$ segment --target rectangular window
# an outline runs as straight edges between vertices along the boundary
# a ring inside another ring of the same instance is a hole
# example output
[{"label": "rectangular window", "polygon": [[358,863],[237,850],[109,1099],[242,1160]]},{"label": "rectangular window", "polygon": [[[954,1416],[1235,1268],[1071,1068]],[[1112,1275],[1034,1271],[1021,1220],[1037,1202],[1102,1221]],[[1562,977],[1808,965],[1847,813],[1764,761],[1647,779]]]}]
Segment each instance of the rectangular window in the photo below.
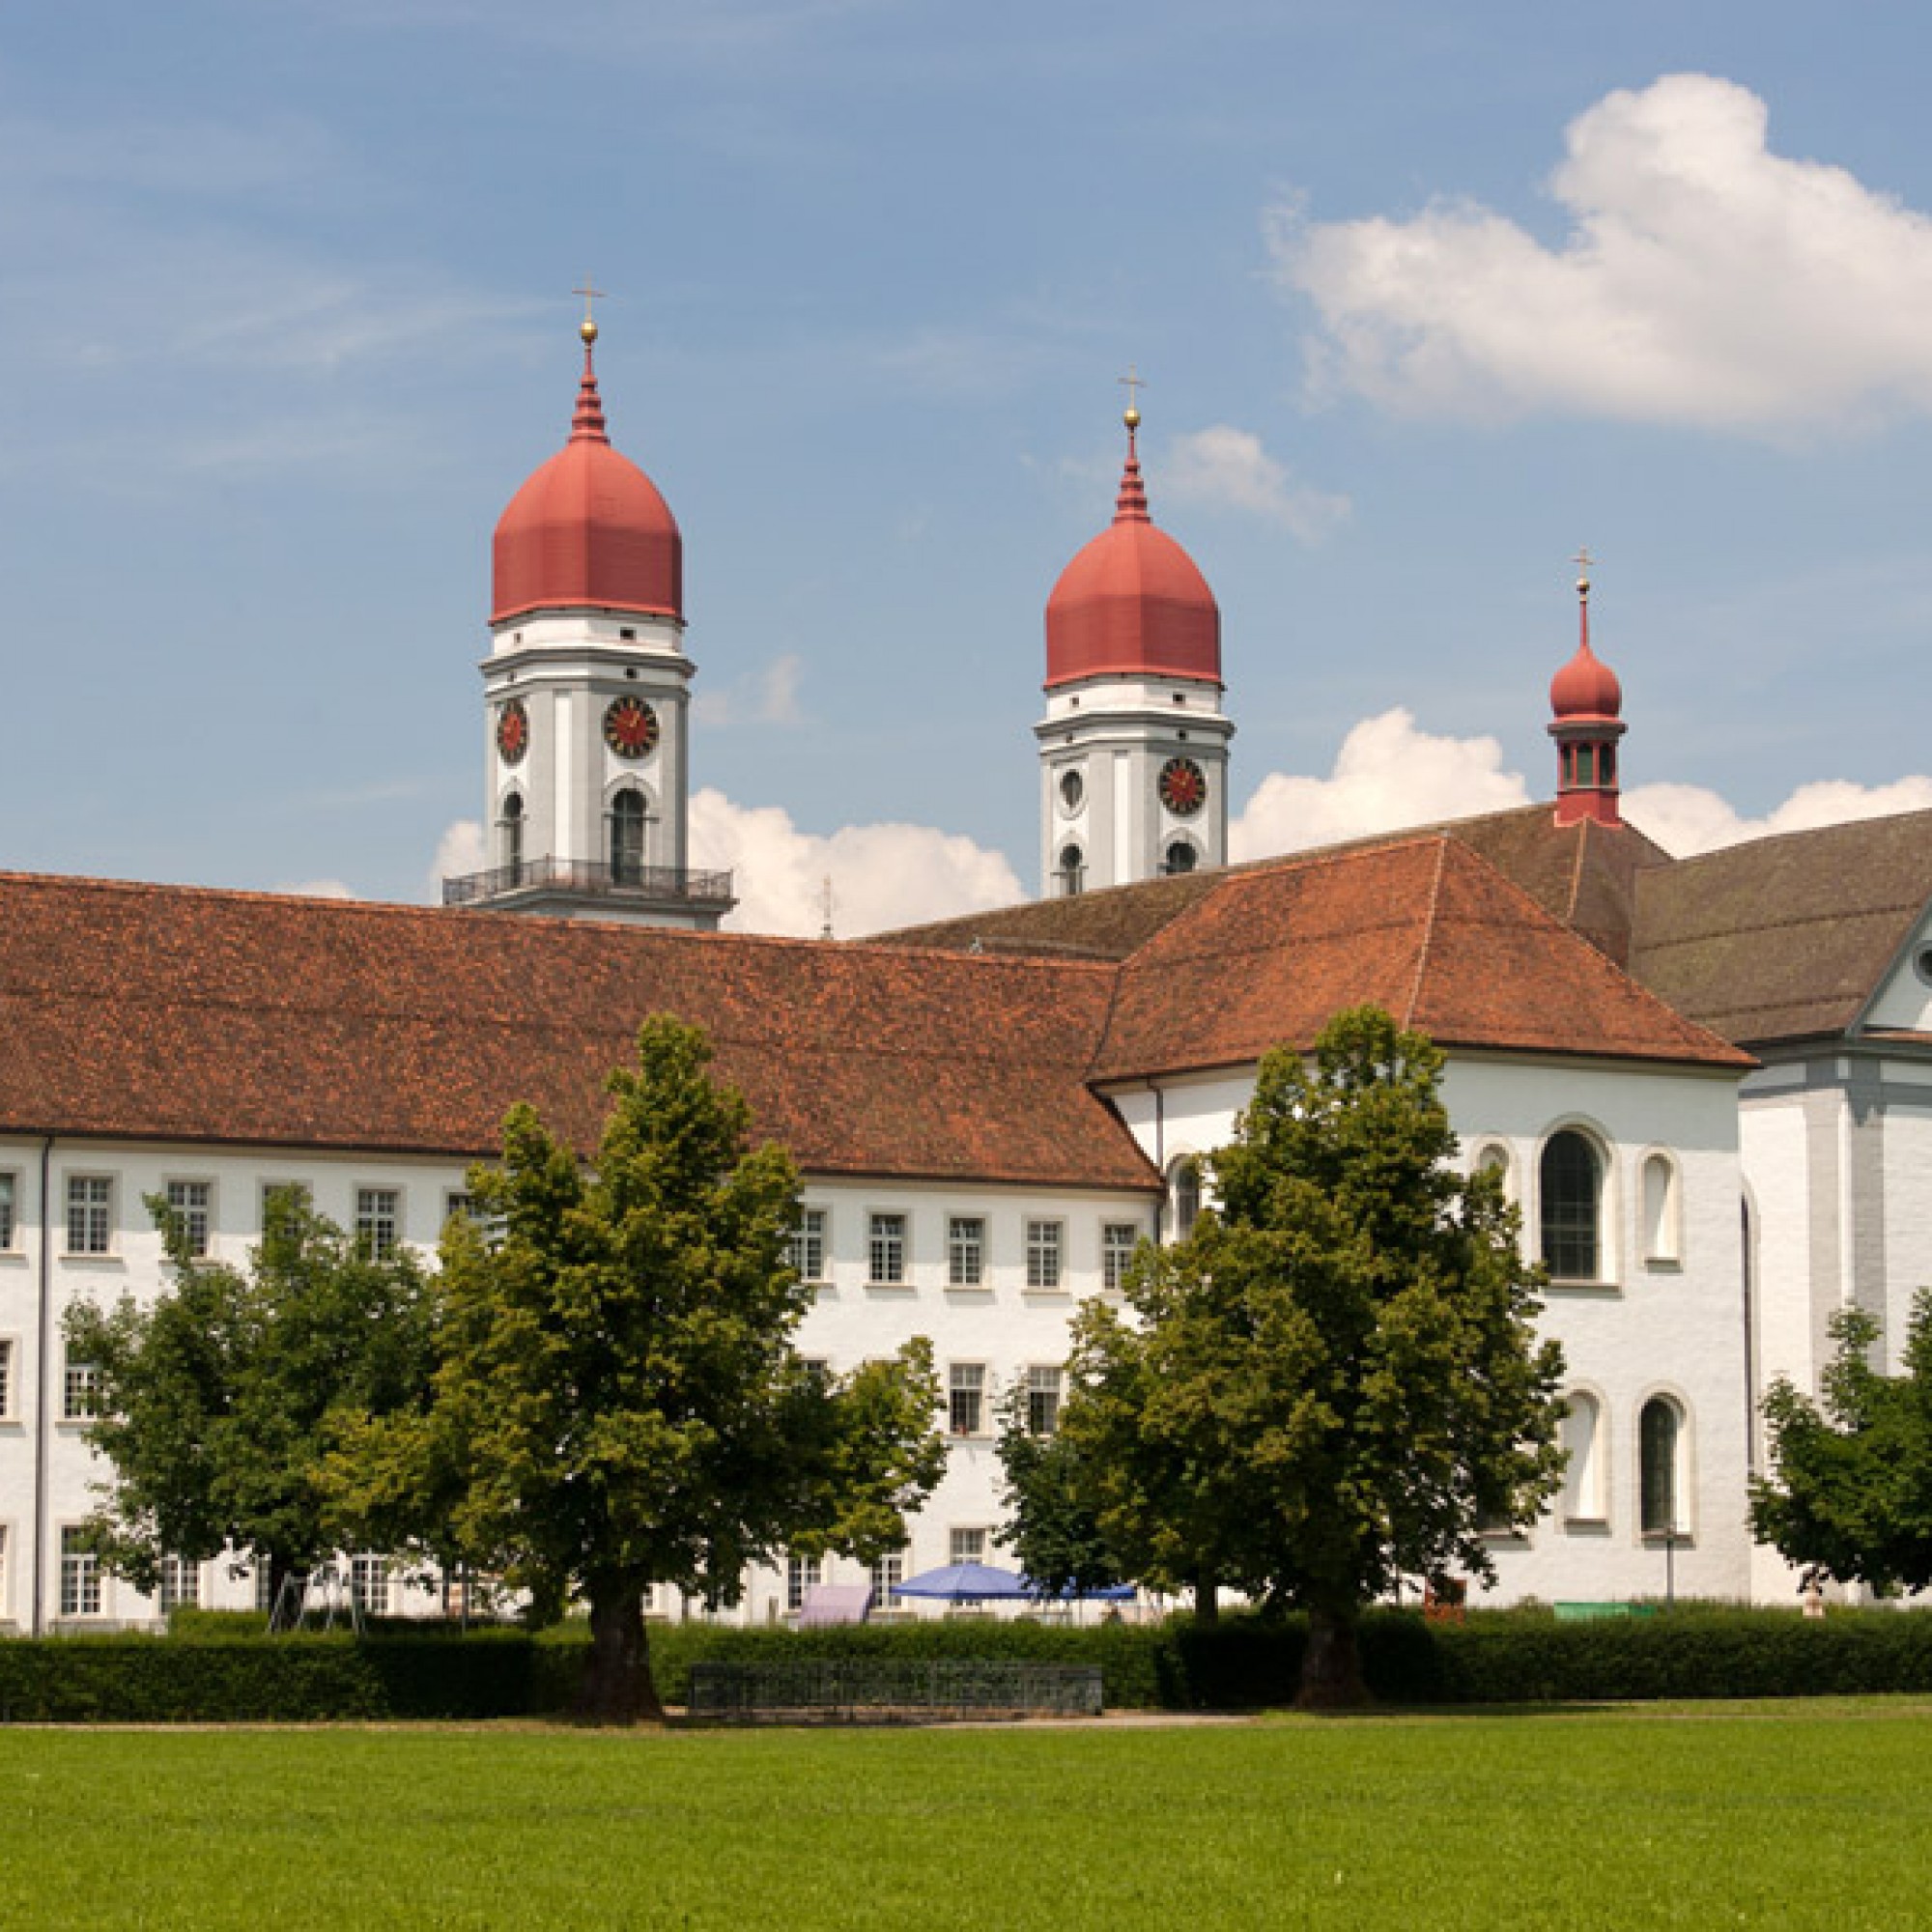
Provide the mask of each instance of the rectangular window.
[{"label": "rectangular window", "polygon": [[468,1192],[461,1190],[451,1190],[445,1193],[443,1218],[445,1223],[454,1218],[472,1218],[474,1210],[473,1197]]},{"label": "rectangular window", "polygon": [[905,1551],[899,1550],[876,1558],[871,1565],[871,1584],[874,1598],[873,1608],[881,1611],[896,1609],[901,1606],[896,1588],[905,1577]]},{"label": "rectangular window", "polygon": [[95,1616],[101,1611],[101,1583],[98,1557],[84,1543],[84,1533],[79,1527],[68,1526],[61,1531],[60,1612],[63,1617]]},{"label": "rectangular window", "polygon": [[159,1568],[157,1605],[161,1614],[166,1615],[177,1607],[198,1605],[200,1599],[200,1566],[176,1556],[163,1556]]},{"label": "rectangular window", "polygon": [[263,1230],[267,1230],[272,1208],[279,1207],[286,1209],[308,1206],[312,1199],[312,1191],[306,1182],[281,1180],[262,1182],[260,1219]]},{"label": "rectangular window", "polygon": [[351,1568],[351,1582],[355,1604],[365,1616],[385,1614],[388,1607],[388,1577],[386,1560],[380,1556],[363,1554],[353,1557]]},{"label": "rectangular window", "polygon": [[827,1279],[826,1264],[827,1213],[825,1209],[806,1208],[800,1210],[799,1221],[790,1237],[789,1262],[801,1281],[810,1284],[823,1283]]},{"label": "rectangular window", "polygon": [[16,1198],[17,1177],[12,1173],[0,1171],[0,1251],[10,1251],[15,1246],[16,1231]]},{"label": "rectangular window", "polygon": [[983,1528],[955,1528],[950,1531],[950,1563],[953,1565],[980,1563],[985,1560],[987,1531]]},{"label": "rectangular window", "polygon": [[1133,1223],[1108,1223],[1102,1227],[1102,1263],[1103,1288],[1109,1292],[1119,1292],[1124,1285],[1127,1270],[1141,1236],[1141,1229]]},{"label": "rectangular window", "polygon": [[874,1213],[869,1216],[868,1233],[869,1281],[879,1285],[895,1285],[905,1281],[906,1217],[903,1213]]},{"label": "rectangular window", "polygon": [[170,1215],[183,1231],[188,1254],[199,1257],[209,1252],[211,1222],[212,1185],[209,1181],[186,1180],[171,1180],[166,1183],[165,1194]]},{"label": "rectangular window", "polygon": [[102,1176],[70,1176],[67,1182],[67,1252],[71,1255],[105,1255],[111,1250],[112,1179]]},{"label": "rectangular window", "polygon": [[955,1287],[977,1287],[982,1285],[985,1242],[985,1220],[980,1216],[950,1216],[948,1224],[948,1248],[949,1285]]},{"label": "rectangular window", "polygon": [[64,1366],[62,1419],[69,1421],[85,1421],[94,1419],[99,1413],[99,1371],[95,1364],[69,1359]]},{"label": "rectangular window", "polygon": [[807,1591],[817,1586],[821,1579],[821,1558],[814,1556],[789,1555],[787,1559],[785,1609],[793,1614],[802,1608]]},{"label": "rectangular window", "polygon": [[982,1435],[985,1400],[985,1368],[982,1364],[955,1363],[951,1366],[949,1373],[949,1433],[954,1436],[975,1436]]},{"label": "rectangular window", "polygon": [[395,1188],[366,1187],[356,1191],[355,1231],[358,1242],[368,1255],[380,1259],[392,1253],[398,1243],[400,1228],[400,1193]]},{"label": "rectangular window", "polygon": [[1063,1372],[1059,1367],[1037,1366],[1027,1371],[1026,1417],[1029,1434],[1039,1436],[1053,1435],[1057,1431],[1062,1398]]},{"label": "rectangular window", "polygon": [[14,1344],[12,1340],[0,1340],[0,1420],[12,1419],[14,1413]]},{"label": "rectangular window", "polygon": [[1053,1220],[1029,1220],[1026,1227],[1027,1287],[1031,1290],[1058,1290],[1062,1284],[1063,1223]]},{"label": "rectangular window", "polygon": [[269,1560],[265,1557],[257,1557],[253,1564],[253,1593],[254,1608],[258,1611],[268,1612],[275,1608],[272,1601],[273,1589],[272,1573]]}]

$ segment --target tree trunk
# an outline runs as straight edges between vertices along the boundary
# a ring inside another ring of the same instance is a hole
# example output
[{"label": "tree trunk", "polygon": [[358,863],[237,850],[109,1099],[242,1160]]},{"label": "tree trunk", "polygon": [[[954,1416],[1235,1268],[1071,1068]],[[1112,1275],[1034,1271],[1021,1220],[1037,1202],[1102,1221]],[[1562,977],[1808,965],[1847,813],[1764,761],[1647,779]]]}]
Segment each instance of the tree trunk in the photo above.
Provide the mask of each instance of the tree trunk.
[{"label": "tree trunk", "polygon": [[662,1723],[665,1715],[650,1672],[647,1633],[642,1610],[643,1584],[626,1580],[592,1589],[590,1610],[591,1649],[577,1706],[579,1716],[595,1724],[628,1725],[642,1720]]},{"label": "tree trunk", "polygon": [[1355,1709],[1371,1701],[1360,1669],[1356,1619],[1352,1612],[1314,1609],[1311,1613],[1295,1707],[1305,1710]]},{"label": "tree trunk", "polygon": [[1216,1579],[1210,1573],[1195,1577],[1193,1587],[1196,1620],[1203,1624],[1216,1624],[1219,1618],[1218,1588]]}]

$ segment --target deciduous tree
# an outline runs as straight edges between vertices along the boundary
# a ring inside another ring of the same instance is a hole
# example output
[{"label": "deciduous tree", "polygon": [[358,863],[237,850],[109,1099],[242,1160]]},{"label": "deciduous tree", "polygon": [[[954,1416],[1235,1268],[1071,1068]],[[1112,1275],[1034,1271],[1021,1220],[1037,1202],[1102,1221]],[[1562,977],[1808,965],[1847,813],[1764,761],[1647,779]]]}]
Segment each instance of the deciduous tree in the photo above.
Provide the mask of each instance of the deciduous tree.
[{"label": "deciduous tree", "polygon": [[152,1591],[164,1555],[200,1562],[226,1551],[268,1566],[275,1589],[285,1575],[309,1570],[338,1548],[323,1484],[323,1463],[345,1415],[384,1414],[420,1401],[429,1375],[430,1300],[424,1271],[405,1249],[379,1256],[315,1211],[303,1190],[270,1190],[262,1240],[243,1269],[196,1257],[162,1199],[150,1204],[168,1244],[172,1280],[157,1299],[144,1307],[127,1295],[110,1309],[77,1302],[65,1319],[69,1357],[94,1365],[99,1378],[89,1443],[106,1460],[90,1538],[108,1567]]},{"label": "deciduous tree", "polygon": [[1094,1488],[1101,1533],[1132,1576],[1169,1589],[1216,1578],[1269,1605],[1303,1607],[1311,1621],[1300,1700],[1313,1706],[1362,1699],[1354,1634],[1359,1612],[1407,1575],[1494,1574],[1483,1530],[1532,1521],[1561,1478],[1559,1350],[1535,1338],[1540,1274],[1520,1258],[1516,1215],[1492,1174],[1460,1175],[1450,1164],[1458,1146],[1438,1091],[1443,1056],[1428,1039],[1367,1007],[1341,1014],[1322,1031],[1310,1061],[1284,1049],[1266,1056],[1233,1143],[1208,1160],[1216,1199],[1182,1243],[1145,1254],[1128,1275],[1125,1315],[1095,1301],[1079,1315],[1063,1433]]},{"label": "deciduous tree", "polygon": [[1774,1380],[1763,1402],[1774,1473],[1751,1484],[1750,1521],[1756,1539],[1774,1546],[1791,1564],[1846,1581],[1861,1581],[1882,1595],[1932,1587],[1932,1291],[1920,1291],[1912,1305],[1899,1376],[1886,1376],[1871,1363],[1880,1333],[1877,1321],[1864,1309],[1843,1308],[1831,1320],[1836,1353],[1822,1377],[1821,1401],[1813,1402],[1783,1376]]},{"label": "deciduous tree", "polygon": [[936,1483],[945,1463],[929,1349],[922,1342],[838,1378],[800,1358],[793,1339],[811,1299],[786,1256],[799,1212],[797,1170],[777,1145],[751,1146],[749,1107],[738,1091],[710,1077],[711,1048],[700,1030],[659,1016],[639,1031],[637,1064],[611,1076],[611,1108],[591,1166],[521,1105],[506,1119],[502,1164],[471,1173],[475,1218],[452,1225],[444,1239],[433,1403],[424,1414],[372,1420],[335,1461],[345,1506],[384,1545],[417,1542],[441,1525],[470,1558],[553,1610],[573,1597],[588,1604],[592,1641],[583,1710],[607,1722],[660,1715],[649,1667],[643,1596],[663,1584],[720,1605],[738,1600],[748,1568],[798,1549],[873,1557],[904,1541],[904,1516]]}]

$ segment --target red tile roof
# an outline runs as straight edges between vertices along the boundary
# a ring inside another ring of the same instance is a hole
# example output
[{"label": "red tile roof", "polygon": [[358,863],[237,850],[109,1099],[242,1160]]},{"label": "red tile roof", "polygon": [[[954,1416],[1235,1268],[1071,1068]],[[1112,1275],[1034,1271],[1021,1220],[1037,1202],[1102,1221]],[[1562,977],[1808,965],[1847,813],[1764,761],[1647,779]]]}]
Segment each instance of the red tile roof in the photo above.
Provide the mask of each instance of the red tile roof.
[{"label": "red tile roof", "polygon": [[1663,1005],[1463,843],[1446,832],[1399,843],[1321,854],[1229,873],[1122,962],[1119,994],[1094,1072],[1102,1081],[1245,1064],[1279,1042],[1306,1047],[1337,1009],[1373,1001],[1446,1046],[1659,1061],[1743,1070],[1751,1059]]},{"label": "red tile roof", "polygon": [[761,1133],[785,1141],[807,1172],[1137,1189],[1158,1184],[1127,1131],[1084,1082],[1114,983],[1111,967],[960,955],[60,878],[0,874],[0,1130],[478,1156],[497,1147],[502,1114],[521,1097],[587,1150],[603,1113],[603,1076],[629,1054],[638,1022],[664,1009],[705,1025],[717,1044],[719,1068],[748,1093]]}]

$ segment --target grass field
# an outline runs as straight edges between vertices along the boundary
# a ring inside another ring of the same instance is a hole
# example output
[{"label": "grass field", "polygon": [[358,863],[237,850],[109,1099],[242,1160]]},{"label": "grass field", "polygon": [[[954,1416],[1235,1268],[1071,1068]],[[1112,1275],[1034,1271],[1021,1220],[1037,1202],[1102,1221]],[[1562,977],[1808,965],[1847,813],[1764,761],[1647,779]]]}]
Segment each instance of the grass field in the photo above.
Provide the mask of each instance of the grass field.
[{"label": "grass field", "polygon": [[1875,1700],[1770,1708],[1263,1721],[1239,1725],[613,1735],[517,1728],[182,1732],[0,1731],[0,1925],[13,1926],[759,1927],[904,1927],[922,1932],[1317,1926],[1900,1926],[1932,1924],[1932,1705]]}]

